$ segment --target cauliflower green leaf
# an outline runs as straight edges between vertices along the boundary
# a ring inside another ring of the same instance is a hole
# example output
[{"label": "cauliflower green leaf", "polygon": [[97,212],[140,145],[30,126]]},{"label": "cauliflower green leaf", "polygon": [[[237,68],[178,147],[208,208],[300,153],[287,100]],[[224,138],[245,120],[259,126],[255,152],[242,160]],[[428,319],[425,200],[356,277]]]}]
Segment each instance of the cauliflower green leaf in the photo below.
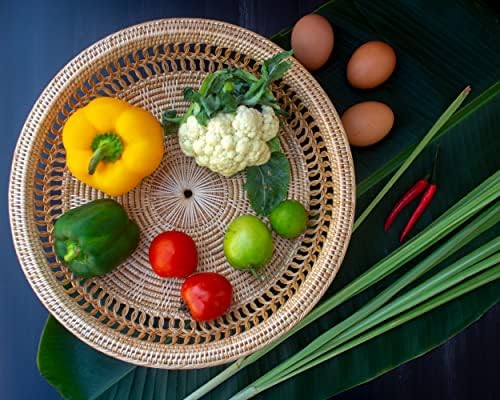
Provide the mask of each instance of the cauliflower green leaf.
[{"label": "cauliflower green leaf", "polygon": [[238,106],[243,105],[250,107],[270,106],[278,114],[286,114],[280,107],[269,86],[272,82],[282,78],[291,65],[291,61],[284,60],[294,53],[290,50],[278,54],[264,61],[261,66],[259,78],[247,71],[240,69],[224,69],[208,74],[202,83],[198,91],[191,87],[185,87],[184,92],[184,98],[191,103],[185,114],[181,117],[173,110],[166,110],[162,117],[162,123],[166,133],[174,132],[181,124],[186,122],[189,116],[194,115],[200,124],[205,125],[219,112],[230,113],[235,112]]},{"label": "cauliflower green leaf", "polygon": [[252,166],[247,168],[247,178],[245,186],[250,204],[253,210],[258,214],[262,216],[268,216],[276,206],[287,198],[290,176],[290,166],[287,157],[281,152],[274,151],[271,156],[268,162],[259,166]]},{"label": "cauliflower green leaf", "polygon": [[271,153],[276,152],[281,152],[281,148],[280,141],[278,137],[274,137],[274,138],[268,141],[267,143]]}]

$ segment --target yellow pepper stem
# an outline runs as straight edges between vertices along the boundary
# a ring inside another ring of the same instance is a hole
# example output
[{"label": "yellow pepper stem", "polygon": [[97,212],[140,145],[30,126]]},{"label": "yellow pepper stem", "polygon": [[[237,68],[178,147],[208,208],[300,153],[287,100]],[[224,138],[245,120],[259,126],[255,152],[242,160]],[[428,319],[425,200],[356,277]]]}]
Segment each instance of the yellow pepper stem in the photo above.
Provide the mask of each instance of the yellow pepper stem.
[{"label": "yellow pepper stem", "polygon": [[92,150],[94,151],[89,163],[88,170],[88,174],[90,175],[94,174],[98,164],[102,161],[114,162],[114,161],[118,160],[123,152],[123,145],[119,136],[114,133],[103,133],[105,134],[100,134],[95,137],[91,145]]}]

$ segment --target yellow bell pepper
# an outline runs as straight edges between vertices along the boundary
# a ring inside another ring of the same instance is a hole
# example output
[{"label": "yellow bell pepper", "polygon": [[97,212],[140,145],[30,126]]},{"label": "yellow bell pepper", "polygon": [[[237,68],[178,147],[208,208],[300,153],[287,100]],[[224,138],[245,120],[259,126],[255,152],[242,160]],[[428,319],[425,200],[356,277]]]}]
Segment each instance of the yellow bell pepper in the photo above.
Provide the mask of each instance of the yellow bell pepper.
[{"label": "yellow bell pepper", "polygon": [[75,177],[83,182],[112,196],[120,195],[129,191],[138,185],[143,178],[149,175],[160,165],[164,152],[163,130],[161,125],[152,114],[143,109],[131,105],[119,99],[108,97],[100,97],[93,100],[87,105],[79,109],[69,117],[63,128],[62,137],[64,147],[66,151],[66,163],[69,170]]}]

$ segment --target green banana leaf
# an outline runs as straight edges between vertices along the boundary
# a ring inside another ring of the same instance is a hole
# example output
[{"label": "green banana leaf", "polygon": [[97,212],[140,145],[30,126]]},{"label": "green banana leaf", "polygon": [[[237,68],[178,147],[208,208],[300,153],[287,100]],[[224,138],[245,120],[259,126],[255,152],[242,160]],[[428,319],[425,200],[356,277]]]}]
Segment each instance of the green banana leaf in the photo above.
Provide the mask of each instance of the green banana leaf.
[{"label": "green banana leaf", "polygon": [[[500,84],[499,67],[500,27],[490,11],[476,2],[436,1],[358,1],[338,0],[327,3],[317,12],[328,18],[334,27],[336,40],[333,58],[325,68],[315,74],[340,112],[359,100],[382,100],[393,108],[397,119],[393,132],[381,143],[366,149],[355,149],[354,153],[358,182],[358,208],[362,209],[436,118],[468,83],[473,89],[468,105],[461,108],[435,141],[440,144],[437,184],[438,192],[429,209],[414,229],[419,231],[472,188],[499,168]],[[323,399],[376,377],[438,346],[476,320],[500,299],[500,285],[497,281],[321,365],[313,369],[262,394],[259,398]],[[135,367],[100,354],[75,338],[49,316],[40,344],[38,363],[42,375],[67,399],[180,399],[221,371],[223,367],[189,371],[169,371]],[[328,293],[332,294],[397,247],[399,234],[412,209],[405,210],[387,234],[382,229],[384,218],[394,203],[411,184],[428,173],[434,156],[435,147],[429,146],[354,235],[345,262]],[[333,324],[349,315],[391,281],[387,280],[349,302],[305,329],[209,394],[206,399],[225,399],[295,352]],[[398,65],[394,76],[380,88],[369,91],[356,91],[348,86],[345,77],[345,66],[353,50],[361,43],[372,39],[385,40],[395,47],[398,57]],[[498,225],[464,249],[462,253],[500,232]],[[282,46],[289,49],[289,32],[284,32],[272,38]]]}]

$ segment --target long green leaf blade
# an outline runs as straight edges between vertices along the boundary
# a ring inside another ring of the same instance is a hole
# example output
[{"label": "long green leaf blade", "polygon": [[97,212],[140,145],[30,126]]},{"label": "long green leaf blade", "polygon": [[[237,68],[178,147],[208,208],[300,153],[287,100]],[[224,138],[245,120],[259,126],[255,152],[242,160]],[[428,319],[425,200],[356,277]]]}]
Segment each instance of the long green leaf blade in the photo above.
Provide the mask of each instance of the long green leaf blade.
[{"label": "long green leaf blade", "polygon": [[329,338],[327,343],[320,347],[320,351],[315,351],[297,363],[290,363],[286,368],[282,368],[277,375],[280,377],[289,376],[291,372],[300,370],[302,372],[319,364],[319,359],[325,360],[321,356],[380,323],[400,314],[455,285],[465,279],[484,270],[500,263],[500,238],[497,238],[459,260],[415,288],[380,308],[355,325],[351,324],[349,329],[334,338]]},{"label": "long green leaf blade", "polygon": [[[325,361],[366,341],[371,339],[415,318],[458,297],[500,278],[500,266],[498,263],[492,264],[488,261],[481,266],[489,265],[495,265],[495,267],[484,272],[480,275],[472,279],[461,284],[455,288],[445,292],[436,298],[428,301],[415,309],[401,315],[384,325],[371,331],[366,334],[354,339],[343,346],[334,350],[315,361],[316,364],[320,364]],[[291,375],[281,377],[281,381],[289,379]],[[295,371],[295,374],[302,372],[309,368]]]}]

